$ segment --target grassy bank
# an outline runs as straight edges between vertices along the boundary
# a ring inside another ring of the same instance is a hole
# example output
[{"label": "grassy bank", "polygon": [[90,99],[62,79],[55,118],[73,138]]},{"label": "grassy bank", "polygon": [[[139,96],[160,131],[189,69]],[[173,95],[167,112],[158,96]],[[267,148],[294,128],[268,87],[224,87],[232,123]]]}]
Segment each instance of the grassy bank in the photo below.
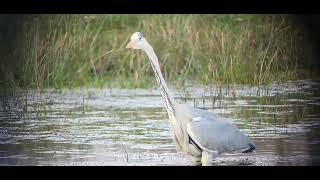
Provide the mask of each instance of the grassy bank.
[{"label": "grassy bank", "polygon": [[284,80],[308,77],[308,63],[310,58],[309,45],[306,41],[306,36],[304,31],[293,23],[289,15],[34,15],[18,20],[14,30],[16,38],[5,44],[2,40],[1,51],[2,57],[0,73],[1,77],[1,86],[13,86],[38,88],[49,87],[61,88],[66,87],[89,86],[99,87],[104,86],[130,88],[155,86],[154,76],[146,56],[142,51],[133,51],[124,48],[133,32],[142,31],[155,50],[159,58],[162,71],[169,84],[176,86],[184,85],[186,80],[199,84],[250,84],[255,85],[266,84],[274,80]]}]

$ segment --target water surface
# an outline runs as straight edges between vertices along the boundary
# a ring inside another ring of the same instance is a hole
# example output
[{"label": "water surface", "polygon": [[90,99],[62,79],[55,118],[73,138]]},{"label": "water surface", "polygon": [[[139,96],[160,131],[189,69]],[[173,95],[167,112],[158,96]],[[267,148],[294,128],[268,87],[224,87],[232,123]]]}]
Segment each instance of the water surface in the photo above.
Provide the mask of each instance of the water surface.
[{"label": "water surface", "polygon": [[[0,165],[130,165],[173,165],[191,165],[191,157],[184,153],[177,153],[172,139],[168,120],[159,89],[134,89],[130,90],[101,88],[103,89],[87,89],[63,90],[59,91],[48,89],[43,91],[23,90],[16,92],[2,91],[0,105]],[[177,102],[186,103],[228,117],[243,132],[250,137],[257,147],[256,152],[247,154],[226,155],[219,157],[215,160],[215,165],[320,165],[320,92],[320,82],[316,81],[307,80],[283,83],[273,83],[269,88],[262,88],[245,86],[229,87],[189,87],[174,91]]]}]

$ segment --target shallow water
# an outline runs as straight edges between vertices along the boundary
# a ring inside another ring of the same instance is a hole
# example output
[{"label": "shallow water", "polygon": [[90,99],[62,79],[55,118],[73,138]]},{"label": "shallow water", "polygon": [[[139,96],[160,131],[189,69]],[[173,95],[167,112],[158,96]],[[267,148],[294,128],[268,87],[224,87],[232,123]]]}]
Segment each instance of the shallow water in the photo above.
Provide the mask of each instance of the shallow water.
[{"label": "shallow water", "polygon": [[[27,90],[22,90],[18,92],[1,92],[0,111],[0,165],[143,165],[191,165],[191,158],[188,154],[177,153],[172,139],[168,120],[159,89],[137,89],[133,90],[113,89],[82,89],[57,91],[48,89],[42,92]],[[174,91],[177,102],[187,103],[230,118],[234,124],[250,137],[257,147],[256,152],[247,154],[225,155],[215,158],[215,165],[320,165],[320,82],[308,80],[281,84],[275,83],[266,89],[256,87],[238,86],[234,88],[222,87],[190,87]]]}]

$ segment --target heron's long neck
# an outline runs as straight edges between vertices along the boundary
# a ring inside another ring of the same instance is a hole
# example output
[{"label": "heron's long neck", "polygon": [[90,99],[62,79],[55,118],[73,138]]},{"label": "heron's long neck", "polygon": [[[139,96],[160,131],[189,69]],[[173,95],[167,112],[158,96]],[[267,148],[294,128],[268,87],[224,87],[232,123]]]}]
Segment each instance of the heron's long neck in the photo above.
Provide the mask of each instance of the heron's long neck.
[{"label": "heron's long neck", "polygon": [[164,79],[162,75],[158,61],[158,59],[152,47],[148,44],[145,50],[145,51],[148,56],[157,81],[160,86],[161,93],[164,100],[165,104],[168,114],[174,117],[175,117],[176,111],[176,107],[175,109],[176,103],[176,102],[173,97],[168,88]]}]

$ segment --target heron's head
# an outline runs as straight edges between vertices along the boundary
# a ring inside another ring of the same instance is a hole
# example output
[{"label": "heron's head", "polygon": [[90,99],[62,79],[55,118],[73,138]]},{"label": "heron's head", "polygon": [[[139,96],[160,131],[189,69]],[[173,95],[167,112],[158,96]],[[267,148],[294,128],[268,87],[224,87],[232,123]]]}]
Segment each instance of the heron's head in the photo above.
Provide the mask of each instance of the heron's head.
[{"label": "heron's head", "polygon": [[144,34],[141,32],[137,32],[133,33],[130,39],[130,41],[127,45],[126,48],[139,49],[144,49],[145,45],[146,47],[147,42],[144,37]]}]

